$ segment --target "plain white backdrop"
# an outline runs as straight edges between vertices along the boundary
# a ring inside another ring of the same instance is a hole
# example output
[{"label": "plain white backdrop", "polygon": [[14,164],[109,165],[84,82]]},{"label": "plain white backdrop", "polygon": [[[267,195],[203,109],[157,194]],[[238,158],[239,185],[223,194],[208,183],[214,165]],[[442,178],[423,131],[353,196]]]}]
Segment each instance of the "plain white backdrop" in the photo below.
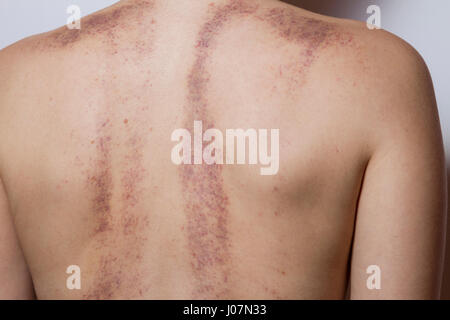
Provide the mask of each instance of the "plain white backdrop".
[{"label": "plain white backdrop", "polygon": [[[404,39],[414,46],[421,54],[429,67],[434,83],[439,109],[447,157],[447,166],[450,173],[450,14],[450,0],[304,0],[284,0],[319,13],[365,21],[369,18],[366,10],[369,5],[378,5],[381,9],[381,19],[382,27]],[[54,29],[65,24],[69,15],[65,12],[71,4],[77,5],[81,8],[83,16],[113,4],[119,0],[0,0],[0,49],[28,36]],[[450,299],[450,263],[447,263],[446,269],[444,297]],[[450,241],[448,241],[447,257],[450,256]]]}]

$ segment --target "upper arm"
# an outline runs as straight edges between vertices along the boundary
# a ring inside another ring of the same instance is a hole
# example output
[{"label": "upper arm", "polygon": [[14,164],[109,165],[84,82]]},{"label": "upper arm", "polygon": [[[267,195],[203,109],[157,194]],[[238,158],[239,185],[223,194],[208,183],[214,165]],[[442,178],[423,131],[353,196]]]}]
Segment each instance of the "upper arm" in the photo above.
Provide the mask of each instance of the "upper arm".
[{"label": "upper arm", "polygon": [[[402,43],[398,43],[387,49],[387,56],[379,66],[378,81],[385,81],[374,85],[370,90],[372,94],[371,110],[374,145],[372,156],[367,166],[358,205],[351,263],[351,281],[350,290],[352,299],[430,299],[439,298],[442,270],[446,220],[446,188],[445,159],[439,120],[432,83],[427,69],[420,56]],[[380,267],[381,289],[368,289],[367,280],[370,275],[366,272],[368,267],[373,265]],[[397,53],[391,54],[396,47]]]},{"label": "upper arm", "polygon": [[[34,293],[32,281],[15,231],[13,220],[9,207],[9,203],[2,179],[0,179],[0,299],[29,299],[34,298]],[[0,108],[5,108],[9,89],[11,85],[11,70],[14,69],[11,62],[14,57],[12,49],[0,51]],[[0,135],[0,144],[2,138]]]}]

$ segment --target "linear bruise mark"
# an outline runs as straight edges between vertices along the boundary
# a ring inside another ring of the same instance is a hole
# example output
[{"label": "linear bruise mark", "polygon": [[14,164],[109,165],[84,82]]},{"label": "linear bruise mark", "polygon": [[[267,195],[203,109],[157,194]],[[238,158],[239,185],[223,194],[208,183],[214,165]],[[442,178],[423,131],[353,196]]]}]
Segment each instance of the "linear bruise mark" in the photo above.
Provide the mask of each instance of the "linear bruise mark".
[{"label": "linear bruise mark", "polygon": [[[278,78],[283,78],[289,81],[288,87],[295,92],[305,84],[308,72],[318,57],[319,52],[327,47],[346,46],[353,44],[353,35],[340,28],[337,24],[310,17],[305,16],[292,8],[284,8],[276,7],[268,10],[262,14],[257,16],[258,20],[270,26],[278,39],[286,41],[297,45],[298,49],[298,58],[290,61],[284,65],[280,65],[278,71]],[[283,70],[288,71],[284,75]],[[277,89],[276,84],[273,89]]]},{"label": "linear bruise mark", "polygon": [[[81,29],[70,29],[65,26],[51,33],[49,38],[39,41],[38,46],[42,46],[48,48],[63,48],[74,44],[86,36],[97,35],[106,35],[108,43],[115,43],[116,32],[119,28],[126,29],[130,20],[143,20],[144,16],[144,12],[154,8],[154,0],[142,0],[129,3],[119,4],[103,11],[98,12],[81,19]],[[142,46],[142,44],[137,45]]]},{"label": "linear bruise mark", "polygon": [[332,29],[332,25],[316,19],[302,16],[295,11],[284,8],[274,8],[264,15],[264,20],[268,22],[278,33],[279,37],[290,42],[295,42],[306,46],[306,48],[302,49],[301,55],[302,57],[300,65],[304,68],[310,67],[315,57],[315,52],[326,39]]},{"label": "linear bruise mark", "polygon": [[[118,201],[112,206],[111,201],[114,195],[112,173],[116,169],[111,166],[111,152],[112,146],[116,146],[110,138],[113,126],[112,122],[108,119],[100,122],[96,142],[97,158],[94,164],[95,173],[88,177],[89,184],[93,191],[93,211],[98,224],[92,235],[96,244],[94,258],[96,262],[92,264],[93,276],[92,282],[83,296],[84,299],[111,299],[125,296],[130,297],[141,297],[150,288],[143,280],[145,271],[142,267],[143,263],[143,249],[147,238],[145,233],[149,226],[149,215],[139,207],[143,191],[143,182],[147,172],[143,165],[143,151],[146,139],[138,134],[143,130],[139,129],[135,131],[127,126],[124,134],[125,140],[123,144],[125,152],[120,165],[120,182],[117,186]],[[109,109],[108,113],[112,116],[113,112]]]},{"label": "linear bruise mark", "polygon": [[109,255],[101,256],[97,272],[102,274],[103,281],[96,280],[93,287],[94,289],[85,294],[83,298],[87,300],[110,299],[114,297],[114,293],[120,288],[122,280],[122,271],[117,272],[113,272],[109,266],[113,264],[117,264],[117,257],[111,254],[107,254]]},{"label": "linear bruise mark", "polygon": [[[227,226],[229,217],[228,207],[230,202],[224,188],[222,173],[222,166],[214,165],[185,165],[180,167],[180,174],[184,192],[187,224],[184,230],[187,235],[187,241],[192,260],[192,266],[196,281],[194,297],[226,297],[231,261],[229,252],[231,245]],[[208,86],[211,75],[209,71],[210,56],[215,47],[218,36],[232,19],[250,17],[272,27],[277,33],[279,38],[299,44],[301,49],[299,59],[295,63],[300,73],[305,74],[306,70],[311,66],[316,58],[316,52],[324,44],[331,43],[331,35],[334,27],[331,23],[327,23],[316,19],[304,17],[293,9],[277,8],[259,10],[259,6],[253,2],[249,2],[242,0],[231,0],[223,6],[210,6],[211,18],[200,28],[195,47],[196,53],[195,60],[187,80],[188,97],[187,101],[185,125],[190,128],[194,120],[202,120],[206,129],[214,127],[214,121],[208,113],[209,103],[207,97]],[[340,39],[337,32],[335,38]]]},{"label": "linear bruise mark", "polygon": [[[91,161],[91,167],[87,173],[88,188],[91,193],[91,211],[95,224],[91,231],[92,247],[86,268],[90,274],[83,293],[83,299],[111,299],[123,297],[134,298],[142,297],[150,288],[143,265],[145,244],[147,240],[146,233],[149,227],[149,215],[140,204],[144,190],[143,183],[147,173],[143,164],[143,151],[147,140],[142,136],[146,130],[145,117],[138,113],[136,119],[128,117],[124,120],[118,118],[119,106],[132,106],[130,95],[118,98],[116,94],[111,97],[109,92],[119,92],[118,88],[121,84],[116,74],[116,68],[110,67],[117,61],[106,59],[104,65],[99,70],[99,90],[105,91],[105,100],[97,113],[96,137],[89,142],[96,150],[96,156]],[[71,45],[88,35],[102,35],[95,40],[102,42],[107,53],[114,53],[120,49],[131,62],[142,68],[142,59],[135,58],[134,54],[150,54],[154,39],[148,34],[154,31],[155,23],[148,30],[143,18],[152,17],[142,6],[153,6],[153,0],[127,4],[87,17],[82,23],[81,37],[70,42],[59,42],[55,39],[51,39],[51,46]],[[140,39],[119,38],[119,32],[135,27],[145,29],[140,35]],[[73,30],[68,30],[63,33],[68,34]]]},{"label": "linear bruise mark", "polygon": [[125,169],[123,170],[121,179],[122,193],[122,218],[123,234],[129,236],[133,235],[138,238],[140,238],[135,240],[142,240],[137,232],[139,227],[142,226],[148,225],[147,217],[140,214],[136,208],[142,198],[143,188],[142,183],[147,172],[143,165],[143,155],[142,151],[145,146],[144,141],[146,140],[138,133],[133,133],[127,140],[125,145],[126,145],[128,151],[125,157],[124,162]]},{"label": "linear bruise mark", "polygon": [[[196,286],[193,293],[194,297],[213,297],[217,298],[226,297],[228,289],[227,283],[229,279],[230,253],[229,255],[230,241],[227,225],[229,216],[228,207],[230,203],[223,186],[222,167],[217,165],[201,165],[191,166],[180,166],[180,174],[185,196],[185,209],[187,224],[184,230],[187,234],[188,247],[192,260],[191,264],[196,282]],[[204,24],[199,33],[196,46],[196,58],[188,78],[188,95],[186,127],[190,128],[193,120],[202,120],[206,127],[211,129],[215,123],[208,114],[208,101],[206,96],[209,78],[207,67],[210,52],[214,46],[216,37],[227,23],[233,18],[240,15],[244,16],[257,11],[257,5],[249,5],[242,1],[234,0],[221,7],[217,8],[211,7],[214,11],[211,19]]]},{"label": "linear bruise mark", "polygon": [[92,202],[92,210],[98,222],[94,234],[101,233],[111,229],[111,204],[113,184],[111,162],[111,149],[112,139],[109,131],[111,124],[110,120],[108,119],[99,124],[97,129],[98,137],[96,140],[96,146],[97,158],[95,161],[94,167],[95,173],[89,176],[88,177],[88,183],[94,195]]}]

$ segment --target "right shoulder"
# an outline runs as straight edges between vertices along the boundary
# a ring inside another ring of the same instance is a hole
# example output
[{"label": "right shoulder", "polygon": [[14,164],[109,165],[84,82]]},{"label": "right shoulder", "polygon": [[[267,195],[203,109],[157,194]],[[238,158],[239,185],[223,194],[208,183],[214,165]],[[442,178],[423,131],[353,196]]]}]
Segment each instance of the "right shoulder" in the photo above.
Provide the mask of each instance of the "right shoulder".
[{"label": "right shoulder", "polygon": [[[411,45],[402,39],[385,30],[370,30],[365,23],[346,20],[338,21],[342,34],[350,35],[352,40],[350,44],[343,46],[339,44],[329,49],[320,60],[323,66],[321,74],[322,91],[331,90],[335,93],[333,97],[340,102],[343,113],[351,114],[356,123],[367,138],[373,152],[385,145],[400,144],[399,140],[410,141],[419,141],[424,135],[439,137],[439,122],[432,80],[427,65],[418,51]],[[437,137],[431,144],[440,145]],[[326,83],[330,84],[328,88]]]}]

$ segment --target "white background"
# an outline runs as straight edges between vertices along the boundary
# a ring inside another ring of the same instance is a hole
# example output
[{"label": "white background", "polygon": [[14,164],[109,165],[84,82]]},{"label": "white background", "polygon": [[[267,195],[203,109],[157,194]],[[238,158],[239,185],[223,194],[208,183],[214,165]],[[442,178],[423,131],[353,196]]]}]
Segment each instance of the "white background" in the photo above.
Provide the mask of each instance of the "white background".
[{"label": "white background", "polygon": [[[323,14],[366,21],[368,16],[366,10],[369,5],[373,4],[381,6],[382,22],[382,27],[406,40],[416,48],[424,58],[428,65],[432,75],[437,97],[447,157],[447,165],[449,172],[448,178],[450,182],[450,15],[450,0],[376,0],[372,1],[364,0],[286,0],[286,1]],[[0,49],[5,47],[27,36],[51,30],[65,24],[68,16],[65,11],[69,5],[74,4],[80,6],[83,16],[117,2],[117,0],[0,0]],[[450,299],[450,263],[447,263],[443,297]],[[449,242],[447,254],[450,259],[450,240]]]}]

